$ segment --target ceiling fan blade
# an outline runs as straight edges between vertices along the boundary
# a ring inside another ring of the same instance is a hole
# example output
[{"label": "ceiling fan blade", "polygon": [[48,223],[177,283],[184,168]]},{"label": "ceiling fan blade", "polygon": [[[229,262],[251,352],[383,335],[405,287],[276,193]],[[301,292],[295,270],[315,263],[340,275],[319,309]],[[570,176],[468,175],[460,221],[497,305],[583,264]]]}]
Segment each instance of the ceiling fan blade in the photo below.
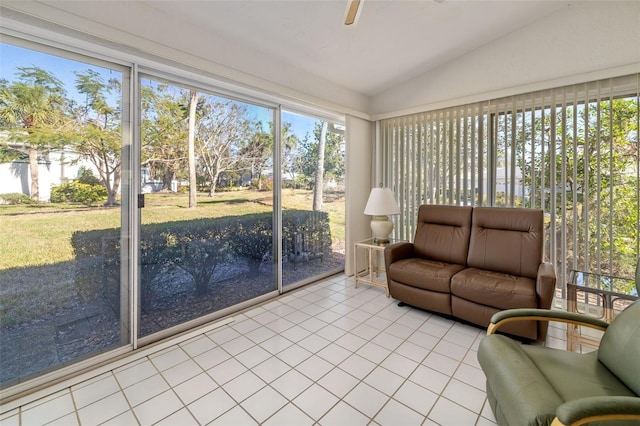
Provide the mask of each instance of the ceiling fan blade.
[{"label": "ceiling fan blade", "polygon": [[357,18],[359,15],[359,8],[361,4],[364,0],[350,0],[347,11],[345,21],[345,25],[351,25],[355,23]]}]

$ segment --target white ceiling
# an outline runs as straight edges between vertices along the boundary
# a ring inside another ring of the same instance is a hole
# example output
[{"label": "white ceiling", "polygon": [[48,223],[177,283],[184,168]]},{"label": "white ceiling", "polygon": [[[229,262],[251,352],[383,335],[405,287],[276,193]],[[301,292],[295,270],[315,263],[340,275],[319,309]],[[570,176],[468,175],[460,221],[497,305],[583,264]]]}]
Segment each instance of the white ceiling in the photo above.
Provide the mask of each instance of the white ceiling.
[{"label": "white ceiling", "polygon": [[[367,96],[373,96],[527,25],[567,6],[567,0],[508,0],[498,1],[476,0],[365,0],[358,22],[350,27],[343,24],[348,0],[152,0],[128,2],[110,0],[94,1],[65,1],[53,0],[40,3],[111,28],[164,44],[170,47],[196,54],[206,59],[255,76],[273,80],[273,72],[284,65],[308,73]],[[199,39],[190,43],[184,35],[187,28]],[[220,43],[227,45],[227,52],[222,55]],[[256,67],[252,58],[260,58],[260,66]]]}]

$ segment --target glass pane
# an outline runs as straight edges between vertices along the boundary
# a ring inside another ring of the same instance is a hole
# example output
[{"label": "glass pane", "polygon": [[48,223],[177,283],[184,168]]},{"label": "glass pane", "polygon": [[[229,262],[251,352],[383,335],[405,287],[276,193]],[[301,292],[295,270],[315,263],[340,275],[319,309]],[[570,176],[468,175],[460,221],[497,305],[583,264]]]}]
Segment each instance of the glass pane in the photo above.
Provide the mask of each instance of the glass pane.
[{"label": "glass pane", "polygon": [[282,173],[283,285],[290,285],[319,276],[342,271],[344,267],[345,245],[345,205],[344,178],[345,174],[344,151],[344,127],[338,124],[317,119],[289,112],[282,112]]},{"label": "glass pane", "polygon": [[145,77],[141,82],[142,115],[141,126],[141,190],[145,197],[145,205],[141,212],[140,287],[141,323],[140,336],[146,336],[276,290],[273,258],[273,124],[274,110],[197,91]]},{"label": "glass pane", "polygon": [[129,342],[128,297],[126,272],[126,243],[121,243],[121,200],[126,198],[126,186],[121,186],[123,141],[121,116],[123,72],[6,44],[1,44],[0,117],[0,298],[0,380],[3,388],[32,377]]}]

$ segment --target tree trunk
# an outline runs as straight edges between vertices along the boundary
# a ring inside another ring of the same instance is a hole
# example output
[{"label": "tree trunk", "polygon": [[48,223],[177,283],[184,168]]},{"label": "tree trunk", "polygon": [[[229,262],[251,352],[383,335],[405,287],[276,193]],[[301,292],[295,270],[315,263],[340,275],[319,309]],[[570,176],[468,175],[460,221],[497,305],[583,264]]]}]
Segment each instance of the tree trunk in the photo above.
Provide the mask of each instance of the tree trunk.
[{"label": "tree trunk", "polygon": [[196,109],[198,96],[197,92],[192,90],[190,93],[189,114],[188,133],[188,160],[189,182],[189,208],[193,208],[197,207],[197,201],[196,192],[197,188],[195,162],[195,131]]},{"label": "tree trunk", "polygon": [[29,152],[29,164],[31,180],[30,191],[30,197],[32,200],[39,201],[39,180],[38,157],[38,150],[30,147]]},{"label": "tree trunk", "polygon": [[324,181],[323,177],[324,171],[324,162],[326,138],[328,123],[324,121],[322,124],[319,143],[318,156],[313,196],[313,211],[321,211],[323,207],[323,187]]}]

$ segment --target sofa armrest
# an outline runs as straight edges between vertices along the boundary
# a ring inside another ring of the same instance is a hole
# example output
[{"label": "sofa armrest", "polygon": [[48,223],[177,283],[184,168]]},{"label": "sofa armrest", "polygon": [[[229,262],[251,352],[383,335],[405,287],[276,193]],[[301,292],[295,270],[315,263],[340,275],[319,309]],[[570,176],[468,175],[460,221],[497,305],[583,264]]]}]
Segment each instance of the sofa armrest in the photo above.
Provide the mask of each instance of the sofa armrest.
[{"label": "sofa armrest", "polygon": [[548,262],[542,262],[538,269],[536,281],[536,294],[537,294],[539,303],[538,308],[549,309],[553,300],[556,284],[556,275],[554,265]]},{"label": "sofa armrest", "polygon": [[558,407],[553,425],[581,425],[593,422],[612,420],[636,420],[640,421],[640,397],[616,396],[606,396],[604,397],[591,397],[579,399],[567,402]]},{"label": "sofa armrest", "polygon": [[609,323],[598,318],[588,316],[583,314],[563,311],[542,309],[520,308],[516,309],[510,309],[497,312],[492,317],[487,330],[487,335],[494,334],[497,329],[504,324],[509,322],[526,320],[549,321],[561,322],[579,325],[603,331],[608,327]]},{"label": "sofa armrest", "polygon": [[390,264],[399,260],[411,257],[413,254],[413,244],[408,242],[399,242],[388,246],[385,248],[384,253],[385,261],[385,265],[387,268],[387,271]]}]

